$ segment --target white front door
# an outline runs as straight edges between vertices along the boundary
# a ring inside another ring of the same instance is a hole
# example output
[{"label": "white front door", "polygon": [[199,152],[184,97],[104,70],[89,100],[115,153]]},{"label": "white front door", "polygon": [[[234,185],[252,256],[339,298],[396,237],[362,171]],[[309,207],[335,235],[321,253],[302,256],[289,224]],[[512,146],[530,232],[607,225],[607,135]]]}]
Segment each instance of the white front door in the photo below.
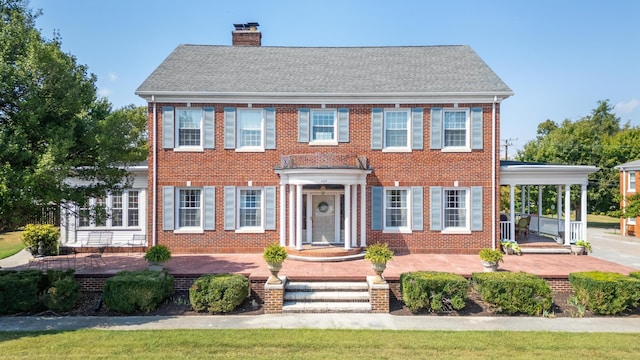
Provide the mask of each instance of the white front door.
[{"label": "white front door", "polygon": [[312,232],[311,230],[312,239],[312,243],[332,243],[336,242],[336,210],[336,194],[320,195],[312,194],[311,211],[312,215],[311,222]]}]

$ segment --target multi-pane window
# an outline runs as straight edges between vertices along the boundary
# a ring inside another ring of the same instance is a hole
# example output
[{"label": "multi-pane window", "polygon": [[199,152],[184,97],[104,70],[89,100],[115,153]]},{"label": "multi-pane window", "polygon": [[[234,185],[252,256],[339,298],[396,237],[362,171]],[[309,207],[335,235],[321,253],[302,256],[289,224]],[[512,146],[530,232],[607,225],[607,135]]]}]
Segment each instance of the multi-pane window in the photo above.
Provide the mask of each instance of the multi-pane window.
[{"label": "multi-pane window", "polygon": [[400,111],[388,110],[384,112],[384,147],[388,148],[399,147],[405,148],[409,146],[408,140],[409,128],[409,111],[404,110]]},{"label": "multi-pane window", "polygon": [[635,191],[636,187],[636,172],[629,172],[629,185],[628,190]]},{"label": "multi-pane window", "polygon": [[128,215],[128,226],[139,226],[139,191],[128,191],[128,207],[127,211]]},{"label": "multi-pane window", "polygon": [[103,197],[89,199],[87,205],[79,209],[78,224],[79,227],[138,227],[140,214],[139,201],[140,192],[137,190],[124,190],[122,191],[115,191]]},{"label": "multi-pane window", "polygon": [[467,227],[467,216],[468,212],[467,199],[467,191],[464,189],[449,189],[444,191],[444,228],[463,228]]},{"label": "multi-pane window", "polygon": [[263,110],[250,110],[244,109],[237,111],[237,124],[238,148],[263,148]]},{"label": "multi-pane window", "polygon": [[444,119],[443,123],[444,131],[444,147],[468,147],[467,137],[468,129],[468,112],[465,110],[445,110],[443,114]]},{"label": "multi-pane window", "polygon": [[385,192],[385,227],[389,228],[408,227],[408,214],[407,189],[387,189]]},{"label": "multi-pane window", "polygon": [[178,209],[179,227],[201,227],[201,189],[179,189],[179,207]]},{"label": "multi-pane window", "polygon": [[123,226],[123,205],[122,192],[118,191],[113,193],[112,194],[111,220],[111,226]]},{"label": "multi-pane window", "polygon": [[262,227],[262,190],[258,189],[242,189],[239,193],[239,227]]},{"label": "multi-pane window", "polygon": [[311,110],[311,141],[325,141],[336,140],[336,112],[332,110]]},{"label": "multi-pane window", "polygon": [[202,114],[202,110],[198,108],[199,109],[177,109],[176,114],[178,125],[178,146],[193,147],[197,147],[201,146],[201,136]]}]

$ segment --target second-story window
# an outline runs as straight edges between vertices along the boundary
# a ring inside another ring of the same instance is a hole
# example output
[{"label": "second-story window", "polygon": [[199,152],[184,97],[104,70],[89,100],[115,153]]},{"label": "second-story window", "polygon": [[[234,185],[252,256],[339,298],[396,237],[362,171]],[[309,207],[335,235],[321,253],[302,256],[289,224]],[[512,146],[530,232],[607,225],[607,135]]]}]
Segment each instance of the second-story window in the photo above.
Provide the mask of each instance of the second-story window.
[{"label": "second-story window", "polygon": [[384,148],[390,149],[394,148],[403,149],[408,149],[409,145],[408,141],[409,137],[409,110],[385,110],[384,115]]},{"label": "second-story window", "polygon": [[636,172],[632,172],[634,171],[630,172],[629,173],[629,183],[628,190],[631,191],[635,191],[636,189]]},{"label": "second-story window", "polygon": [[261,109],[256,110],[242,109],[238,109],[237,114],[237,132],[238,140],[237,138],[238,149],[264,149],[264,145],[263,141],[264,137],[263,133],[264,129],[263,112]]},{"label": "second-story window", "polygon": [[177,127],[177,140],[178,138],[177,147],[201,147],[202,141],[201,137],[202,131],[202,109],[198,108],[192,109],[177,109],[176,112],[178,126]]},{"label": "second-story window", "polygon": [[311,109],[311,142],[337,142],[336,135],[336,110],[319,110]]},{"label": "second-story window", "polygon": [[469,131],[468,122],[468,111],[464,110],[446,110],[443,112],[444,122],[444,148],[469,148],[468,139],[468,129]]}]

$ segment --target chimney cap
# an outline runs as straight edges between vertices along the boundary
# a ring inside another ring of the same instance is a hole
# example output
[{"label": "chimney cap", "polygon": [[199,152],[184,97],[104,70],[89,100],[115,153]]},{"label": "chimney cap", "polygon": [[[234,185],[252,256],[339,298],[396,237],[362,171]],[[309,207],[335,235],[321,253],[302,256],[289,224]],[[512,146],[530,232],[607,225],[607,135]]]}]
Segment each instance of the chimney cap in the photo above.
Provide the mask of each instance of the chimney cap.
[{"label": "chimney cap", "polygon": [[249,23],[241,24],[233,24],[235,28],[236,31],[256,31],[259,24],[258,22],[247,22]]}]

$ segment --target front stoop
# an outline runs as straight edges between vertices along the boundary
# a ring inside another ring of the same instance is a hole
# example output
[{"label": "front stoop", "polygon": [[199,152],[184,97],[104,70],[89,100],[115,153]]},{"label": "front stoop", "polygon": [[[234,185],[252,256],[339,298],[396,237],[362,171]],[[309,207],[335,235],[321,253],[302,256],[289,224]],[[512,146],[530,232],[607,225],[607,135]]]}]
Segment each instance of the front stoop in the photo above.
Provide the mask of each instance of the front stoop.
[{"label": "front stoop", "polygon": [[285,287],[284,296],[284,301],[282,312],[295,313],[337,313],[341,312],[358,313],[368,313],[373,311],[370,299],[369,285],[365,282],[288,282]]}]

